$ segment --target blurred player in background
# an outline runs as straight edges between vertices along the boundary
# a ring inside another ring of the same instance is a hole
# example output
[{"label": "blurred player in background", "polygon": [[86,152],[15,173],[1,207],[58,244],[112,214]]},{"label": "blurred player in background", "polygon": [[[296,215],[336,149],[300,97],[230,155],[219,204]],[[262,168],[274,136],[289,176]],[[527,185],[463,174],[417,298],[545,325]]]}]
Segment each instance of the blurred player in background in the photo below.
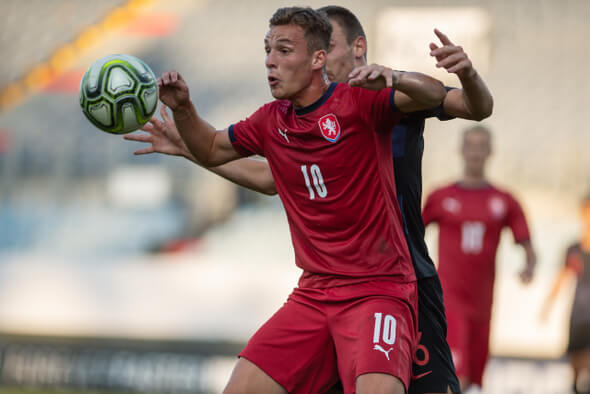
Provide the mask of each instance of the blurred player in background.
[{"label": "blurred player in background", "polygon": [[[443,44],[440,48],[435,43],[430,44],[431,54],[440,63],[436,65],[456,74],[464,89],[453,89],[448,92],[443,105],[430,110],[413,113],[404,119],[394,128],[393,139],[394,166],[398,198],[405,220],[406,234],[418,280],[420,345],[415,356],[410,393],[434,393],[459,392],[459,385],[455,373],[449,348],[446,342],[446,322],[439,279],[424,241],[424,227],[421,214],[421,195],[422,189],[421,162],[424,143],[423,134],[426,117],[438,117],[441,121],[458,117],[475,120],[483,119],[491,114],[493,101],[488,89],[461,48],[455,45],[443,34],[436,29],[435,33]],[[347,82],[350,74],[355,67],[366,65],[367,42],[363,28],[355,15],[343,7],[329,6],[318,9],[328,15],[333,29],[326,65],[326,71],[331,81]],[[161,113],[165,123],[155,118],[143,129],[151,135],[127,135],[127,139],[148,142],[153,145],[137,152],[144,153],[157,152],[184,156],[195,161],[182,142],[173,122],[163,107]],[[268,164],[248,159],[243,159],[210,169],[211,170],[238,184],[266,194],[272,194],[275,185]]]},{"label": "blurred player in background", "polygon": [[280,9],[273,15],[265,41],[268,82],[275,101],[263,106],[250,117],[218,132],[198,115],[190,99],[187,85],[177,72],[165,72],[160,80],[160,99],[173,110],[175,124],[186,146],[198,163],[211,167],[257,153],[267,158],[289,221],[297,264],[304,270],[298,285],[283,307],[253,336],[242,353],[226,389],[227,393],[240,392],[323,392],[340,376],[346,393],[405,393],[409,384],[417,329],[415,277],[404,236],[401,215],[395,194],[391,145],[391,127],[404,115],[399,111],[410,112],[439,105],[447,94],[440,82],[420,74],[396,72],[386,68],[366,67],[355,72],[350,84],[371,87],[377,90],[355,89],[343,84],[329,84],[325,78],[324,67],[332,29],[328,19],[310,9],[292,7]]},{"label": "blurred player in background", "polygon": [[567,249],[563,268],[559,273],[552,289],[542,309],[542,319],[547,320],[554,301],[567,279],[573,278],[577,279],[575,293],[570,317],[569,340],[567,351],[574,374],[573,388],[575,393],[584,394],[590,394],[590,193],[583,198],[581,213],[583,224],[582,238]]},{"label": "blurred player in background", "polygon": [[444,303],[447,314],[448,328],[447,340],[451,348],[456,369],[463,391],[473,384],[481,387],[483,374],[488,355],[489,334],[495,272],[495,257],[502,229],[507,226],[511,229],[516,242],[523,247],[526,255],[526,264],[519,276],[524,284],[532,280],[536,260],[523,210],[512,196],[490,184],[485,175],[485,165],[491,153],[491,134],[487,128],[477,125],[464,131],[461,153],[464,161],[464,175],[460,181],[434,191],[427,198],[423,212],[424,224],[437,223],[439,227],[438,247],[439,251],[438,271],[444,292]]}]

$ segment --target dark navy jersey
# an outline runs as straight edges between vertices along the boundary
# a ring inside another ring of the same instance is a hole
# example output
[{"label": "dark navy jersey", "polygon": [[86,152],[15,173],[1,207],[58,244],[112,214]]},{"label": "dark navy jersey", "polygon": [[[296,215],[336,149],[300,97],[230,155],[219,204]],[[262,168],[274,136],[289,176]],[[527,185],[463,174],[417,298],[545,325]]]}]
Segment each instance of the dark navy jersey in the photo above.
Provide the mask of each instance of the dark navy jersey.
[{"label": "dark navy jersey", "polygon": [[395,178],[398,200],[401,210],[405,234],[412,259],[417,279],[436,276],[437,272],[432,260],[429,255],[426,244],[424,240],[425,230],[421,212],[422,184],[422,159],[424,148],[424,139],[423,135],[426,118],[436,117],[440,120],[449,120],[454,118],[445,113],[441,105],[433,109],[411,113],[400,121],[394,128],[392,140]]}]

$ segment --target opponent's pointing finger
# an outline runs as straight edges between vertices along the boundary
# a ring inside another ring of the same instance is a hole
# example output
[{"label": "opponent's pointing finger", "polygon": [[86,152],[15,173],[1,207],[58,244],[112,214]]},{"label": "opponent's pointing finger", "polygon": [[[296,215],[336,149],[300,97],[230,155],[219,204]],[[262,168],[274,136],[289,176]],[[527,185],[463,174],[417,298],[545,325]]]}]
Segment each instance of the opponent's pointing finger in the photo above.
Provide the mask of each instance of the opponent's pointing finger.
[{"label": "opponent's pointing finger", "polygon": [[439,30],[435,28],[434,31],[437,36],[443,45],[453,45],[453,44],[447,36]]}]

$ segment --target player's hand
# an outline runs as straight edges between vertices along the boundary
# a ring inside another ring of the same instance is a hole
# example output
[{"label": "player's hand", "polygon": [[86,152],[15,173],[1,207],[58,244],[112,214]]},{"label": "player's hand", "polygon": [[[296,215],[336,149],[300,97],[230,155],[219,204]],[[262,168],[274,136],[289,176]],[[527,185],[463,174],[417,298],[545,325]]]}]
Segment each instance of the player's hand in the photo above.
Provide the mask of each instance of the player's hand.
[{"label": "player's hand", "polygon": [[154,116],[140,129],[148,133],[147,134],[139,133],[125,134],[123,139],[152,144],[149,147],[140,149],[133,153],[136,155],[155,153],[160,153],[178,156],[187,156],[189,152],[184,143],[173,121],[169,115],[166,106],[162,105],[160,109],[160,113],[163,121]]},{"label": "player's hand", "polygon": [[185,105],[190,104],[190,99],[188,86],[179,73],[175,71],[168,72],[164,72],[160,78],[158,78],[159,93],[159,97],[162,102],[172,110],[174,111],[180,107]]},{"label": "player's hand", "polygon": [[532,280],[534,276],[534,265],[527,265],[519,274],[520,279],[523,284],[529,284]]},{"label": "player's hand", "polygon": [[399,80],[399,72],[392,70],[391,68],[376,64],[357,67],[348,75],[349,79],[348,84],[351,86],[356,86],[374,90],[380,90],[384,88],[390,88],[396,86]]},{"label": "player's hand", "polygon": [[431,50],[430,55],[437,59],[436,68],[445,68],[450,73],[455,73],[460,79],[473,77],[476,73],[471,61],[463,50],[463,48],[452,43],[448,37],[437,29],[433,30],[443,46],[440,47],[431,41],[429,46]]}]

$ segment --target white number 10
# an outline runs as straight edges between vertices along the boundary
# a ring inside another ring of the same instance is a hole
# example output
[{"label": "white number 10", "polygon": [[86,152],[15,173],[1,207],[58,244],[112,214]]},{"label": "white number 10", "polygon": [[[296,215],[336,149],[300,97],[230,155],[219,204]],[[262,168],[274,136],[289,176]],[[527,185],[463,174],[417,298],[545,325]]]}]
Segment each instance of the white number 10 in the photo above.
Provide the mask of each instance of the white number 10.
[{"label": "white number 10", "polygon": [[312,201],[315,197],[314,188],[320,198],[325,198],[327,195],[327,190],[324,184],[324,180],[319,167],[316,163],[310,166],[310,171],[313,183],[313,187],[312,187],[308,173],[306,164],[301,166],[301,170],[303,174],[305,182],[309,192],[309,197]]},{"label": "white number 10", "polygon": [[[396,338],[396,320],[393,316],[389,315],[385,315],[383,323],[383,329],[382,338],[385,343],[389,345],[394,345]],[[374,313],[375,321],[373,341],[375,343],[379,343],[381,338],[382,319],[383,317],[382,313]]]}]

